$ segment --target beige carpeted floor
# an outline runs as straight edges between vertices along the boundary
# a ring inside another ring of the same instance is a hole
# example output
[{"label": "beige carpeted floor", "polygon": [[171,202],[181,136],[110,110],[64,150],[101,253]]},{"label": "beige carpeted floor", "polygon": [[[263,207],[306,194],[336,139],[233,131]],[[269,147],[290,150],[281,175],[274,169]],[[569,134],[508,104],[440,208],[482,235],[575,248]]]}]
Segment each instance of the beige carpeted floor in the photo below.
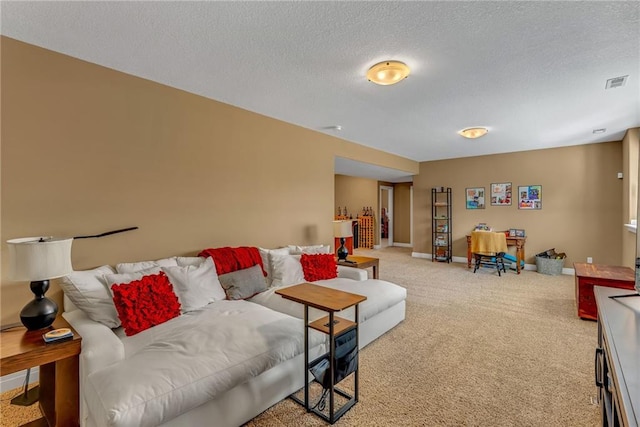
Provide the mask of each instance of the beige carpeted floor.
[{"label": "beige carpeted floor", "polygon": [[[23,389],[21,388],[3,392],[5,393],[0,394],[0,426],[5,427],[17,427],[39,418],[42,416],[37,402],[30,406],[25,407],[21,406],[15,406],[10,404],[10,400],[23,393]],[[29,386],[30,390],[33,386]]]},{"label": "beige carpeted floor", "polygon": [[[483,269],[474,274],[463,264],[434,263],[426,259],[411,258],[411,249],[387,248],[380,250],[357,250],[358,254],[380,257],[380,278],[406,287],[408,291],[406,321],[360,351],[360,401],[334,425],[341,426],[578,426],[593,427],[599,425],[599,408],[590,401],[596,394],[593,378],[593,359],[597,329],[595,322],[580,320],[576,314],[574,299],[574,280],[572,276],[549,276],[530,271],[517,275],[511,272],[499,278],[494,270]],[[250,422],[247,427],[323,426],[327,424],[286,398]],[[2,426],[12,426],[11,414],[2,395]]]},{"label": "beige carpeted floor", "polygon": [[[434,263],[426,259],[411,258],[411,249],[388,248],[374,251],[358,250],[358,254],[380,257],[380,278],[406,287],[408,291],[406,321],[365,348],[360,354],[360,401],[335,424],[339,426],[595,426],[599,425],[599,408],[590,402],[596,394],[593,378],[593,357],[597,336],[597,323],[578,319],[574,299],[574,278],[570,276],[549,276],[530,271],[517,275],[513,271],[499,278],[494,270],[483,269],[474,274],[463,264]],[[308,414],[288,398],[248,423],[248,427],[312,426],[326,425],[312,414]]]}]

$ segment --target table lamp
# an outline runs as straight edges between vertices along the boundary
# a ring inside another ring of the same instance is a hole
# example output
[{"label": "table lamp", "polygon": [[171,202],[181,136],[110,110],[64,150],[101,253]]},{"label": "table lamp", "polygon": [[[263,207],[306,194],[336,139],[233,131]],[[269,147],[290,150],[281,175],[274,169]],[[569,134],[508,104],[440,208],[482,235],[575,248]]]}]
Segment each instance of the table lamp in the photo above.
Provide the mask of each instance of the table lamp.
[{"label": "table lamp", "polygon": [[340,238],[341,246],[337,250],[338,261],[346,261],[348,254],[348,250],[344,245],[347,237],[353,237],[352,226],[352,221],[348,220],[344,220],[342,221],[333,221],[334,237]]},{"label": "table lamp", "polygon": [[10,261],[9,268],[11,280],[20,281],[30,281],[30,287],[35,296],[34,300],[30,301],[21,311],[20,318],[24,326],[29,330],[36,330],[49,327],[55,319],[58,311],[58,306],[54,301],[46,297],[45,294],[49,287],[49,279],[58,278],[70,274],[73,270],[71,262],[71,254],[72,238],[32,237],[7,240]]}]

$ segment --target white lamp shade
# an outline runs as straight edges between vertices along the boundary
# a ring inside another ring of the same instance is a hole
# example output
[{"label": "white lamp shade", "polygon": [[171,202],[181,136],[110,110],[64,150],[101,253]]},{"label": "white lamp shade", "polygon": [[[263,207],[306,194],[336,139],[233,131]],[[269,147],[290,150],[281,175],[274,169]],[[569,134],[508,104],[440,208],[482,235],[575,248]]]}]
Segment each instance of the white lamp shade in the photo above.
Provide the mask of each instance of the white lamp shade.
[{"label": "white lamp shade", "polygon": [[348,220],[344,221],[333,221],[334,237],[340,238],[347,237],[353,237],[352,228],[352,221]]},{"label": "white lamp shade", "polygon": [[52,279],[64,276],[70,274],[73,270],[71,262],[71,254],[72,238],[31,237],[7,240],[9,251],[9,261],[10,279],[18,281],[36,281]]}]

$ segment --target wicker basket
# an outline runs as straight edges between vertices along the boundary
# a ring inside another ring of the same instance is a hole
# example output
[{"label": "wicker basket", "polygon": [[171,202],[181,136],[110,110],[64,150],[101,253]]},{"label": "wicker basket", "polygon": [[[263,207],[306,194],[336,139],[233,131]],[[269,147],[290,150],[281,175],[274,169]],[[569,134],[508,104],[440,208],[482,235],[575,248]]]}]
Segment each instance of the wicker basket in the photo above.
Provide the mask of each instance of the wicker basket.
[{"label": "wicker basket", "polygon": [[564,258],[560,259],[552,258],[547,258],[536,256],[536,264],[537,272],[540,273],[550,275],[558,275],[562,274],[563,267],[564,263]]}]

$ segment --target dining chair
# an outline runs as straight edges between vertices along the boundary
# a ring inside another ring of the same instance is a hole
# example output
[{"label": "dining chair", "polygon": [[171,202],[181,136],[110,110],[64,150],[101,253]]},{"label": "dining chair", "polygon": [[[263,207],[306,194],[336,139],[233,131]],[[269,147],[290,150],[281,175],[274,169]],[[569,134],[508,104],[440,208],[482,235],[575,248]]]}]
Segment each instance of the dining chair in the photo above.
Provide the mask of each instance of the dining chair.
[{"label": "dining chair", "polygon": [[506,235],[502,232],[480,231],[472,231],[471,236],[471,250],[474,261],[474,274],[482,265],[496,268],[499,276],[501,276],[501,271],[506,273],[506,270],[503,257],[507,251]]}]

